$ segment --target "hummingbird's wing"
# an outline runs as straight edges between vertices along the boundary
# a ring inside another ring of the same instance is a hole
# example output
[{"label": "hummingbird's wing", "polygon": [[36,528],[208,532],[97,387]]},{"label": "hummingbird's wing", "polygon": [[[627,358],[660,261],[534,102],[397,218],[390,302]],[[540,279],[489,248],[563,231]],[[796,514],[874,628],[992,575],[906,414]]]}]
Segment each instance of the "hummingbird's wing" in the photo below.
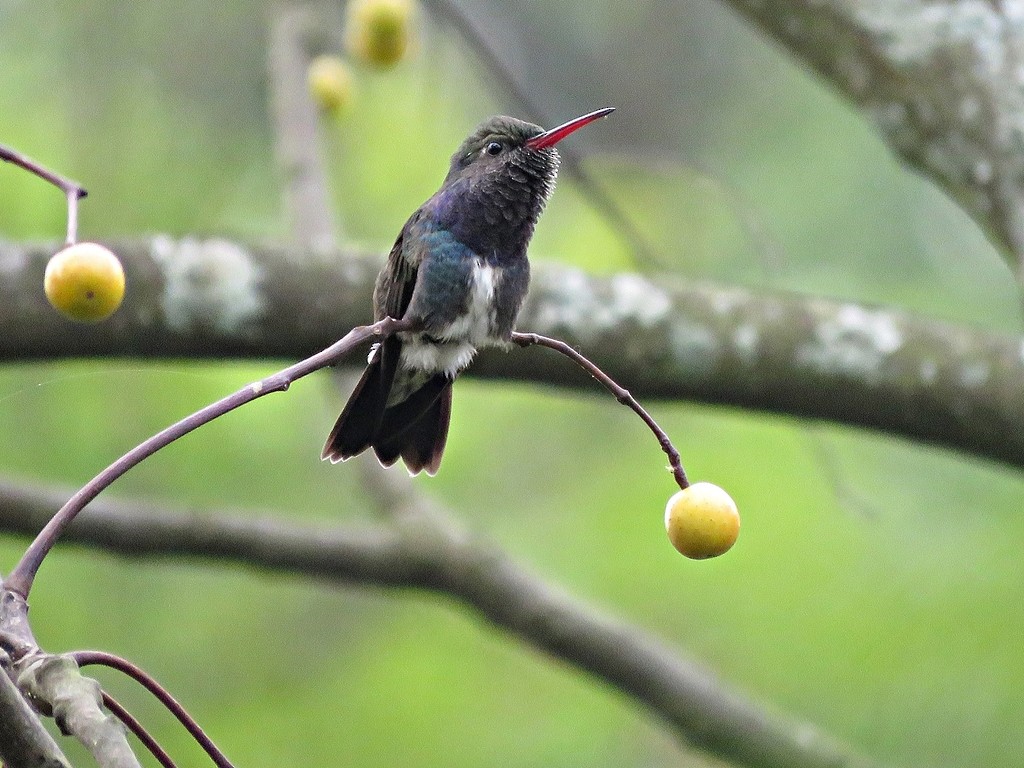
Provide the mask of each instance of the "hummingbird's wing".
[{"label": "hummingbird's wing", "polygon": [[[396,334],[371,347],[367,367],[352,393],[328,438],[321,457],[336,462],[345,460],[360,453],[372,445],[381,425],[400,360],[401,341]],[[376,282],[373,296],[375,320],[379,321],[385,317],[401,318],[410,301],[417,272],[402,255],[409,224],[407,223],[398,237]]]},{"label": "hummingbird's wing", "polygon": [[374,295],[375,320],[379,320],[388,317],[401,320],[409,306],[416,283],[418,268],[423,259],[424,251],[421,240],[414,235],[414,230],[421,214],[417,211],[406,223],[391,250],[384,268],[378,276],[375,286]]},{"label": "hummingbird's wing", "polygon": [[[403,342],[399,334],[393,334],[374,347],[369,356],[368,365],[326,442],[321,456],[334,462],[344,460],[372,447],[383,466],[391,466],[401,457],[412,474],[425,469],[429,475],[436,473],[445,447],[451,408],[451,379],[442,373],[418,382],[408,396],[389,407],[389,398],[398,378],[398,386],[408,388],[410,372],[399,370]],[[418,211],[406,224],[394,245],[376,283],[374,293],[374,311],[377,321],[387,316],[402,320],[408,311],[415,289],[420,266],[430,253],[419,224],[421,215]]]}]

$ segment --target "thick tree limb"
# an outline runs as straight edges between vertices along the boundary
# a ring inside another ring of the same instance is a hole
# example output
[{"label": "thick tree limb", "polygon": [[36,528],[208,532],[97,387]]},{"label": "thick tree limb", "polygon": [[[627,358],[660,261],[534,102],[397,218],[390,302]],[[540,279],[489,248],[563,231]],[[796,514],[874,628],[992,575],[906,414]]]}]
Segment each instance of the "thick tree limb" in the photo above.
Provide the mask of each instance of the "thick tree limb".
[{"label": "thick tree limb", "polygon": [[[703,284],[670,287],[630,273],[597,279],[577,270],[538,263],[519,329],[561,338],[578,347],[638,397],[687,398],[871,428],[1024,468],[1024,339],[934,321],[897,310]],[[0,244],[5,279],[0,282],[0,361],[99,356],[151,358],[301,357],[320,349],[369,319],[370,296],[380,257],[343,252],[328,256],[295,249],[255,246],[223,240],[177,240],[161,237],[113,245],[126,263],[130,295],[111,321],[95,326],[78,326],[62,319],[47,305],[39,287],[50,247]],[[534,351],[484,354],[468,374],[524,380],[578,389],[591,386],[566,362]]]},{"label": "thick tree limb", "polygon": [[18,686],[36,701],[43,702],[52,709],[52,715],[63,733],[75,736],[92,754],[101,768],[141,768],[127,740],[125,730],[119,720],[103,711],[102,691],[96,681],[81,675],[77,664],[71,657],[39,654],[37,658],[27,659],[18,681]]},{"label": "thick tree limb", "polygon": [[[97,499],[70,527],[64,540],[94,546],[129,557],[179,556],[235,562],[261,569],[318,578],[333,582],[433,591],[462,602],[495,626],[598,677],[658,714],[685,740],[728,761],[761,768],[871,768],[875,765],[812,727],[769,714],[725,686],[704,669],[642,631],[581,604],[538,579],[500,551],[457,530],[417,498],[410,498],[404,485],[382,488],[383,503],[393,507],[394,526],[361,530],[304,528],[271,519],[255,520],[249,515],[186,514],[157,507]],[[67,495],[4,484],[0,486],[0,525],[6,531],[34,534]],[[410,504],[417,507],[416,514],[402,514]]]},{"label": "thick tree limb", "polygon": [[895,152],[913,167],[927,175],[958,201],[992,237],[1014,266],[1019,283],[1024,284],[1024,18],[1016,4],[967,0],[726,0],[819,73],[868,114]]},{"label": "thick tree limb", "polygon": [[69,763],[54,740],[43,725],[37,713],[32,709],[8,674],[11,668],[11,660],[6,653],[0,652],[0,727],[0,762],[8,768],[71,768]]}]

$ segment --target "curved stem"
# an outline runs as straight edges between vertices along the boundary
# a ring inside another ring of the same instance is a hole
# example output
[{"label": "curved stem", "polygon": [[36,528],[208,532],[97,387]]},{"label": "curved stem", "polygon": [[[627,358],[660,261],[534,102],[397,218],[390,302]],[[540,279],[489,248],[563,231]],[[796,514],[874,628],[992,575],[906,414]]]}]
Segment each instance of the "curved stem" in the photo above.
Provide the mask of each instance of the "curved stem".
[{"label": "curved stem", "polygon": [[67,203],[67,227],[66,244],[71,245],[76,241],[77,233],[77,212],[78,200],[87,195],[87,191],[78,183],[61,175],[51,171],[30,158],[5,145],[0,144],[0,160],[9,162],[35,175],[59,188],[65,195]]},{"label": "curved stem", "polygon": [[168,754],[155,739],[134,716],[107,692],[102,691],[102,699],[105,707],[119,719],[139,740],[150,752],[159,763],[165,768],[177,768],[174,762]]},{"label": "curved stem", "polygon": [[564,342],[537,334],[513,332],[511,341],[522,347],[536,345],[543,346],[563,354],[585,370],[614,395],[619,402],[634,411],[646,424],[658,440],[662,449],[668,457],[674,478],[681,489],[687,488],[690,484],[681,463],[680,455],[668,436],[652,417],[628,391],[616,382],[594,363]]},{"label": "curved stem", "polygon": [[116,655],[100,651],[77,651],[67,654],[81,667],[92,665],[102,665],[118,670],[142,685],[156,697],[186,729],[219,768],[234,768],[232,764],[207,735],[182,705],[152,677],[136,665]]},{"label": "curved stem", "polygon": [[81,185],[74,181],[50,170],[28,157],[7,146],[0,144],[0,159],[13,164],[33,174],[57,187],[69,196],[73,194],[76,199],[87,196],[87,192]]},{"label": "curved stem", "polygon": [[386,318],[371,325],[356,327],[340,340],[326,349],[281,371],[271,375],[211,404],[170,426],[129,451],[97,475],[67,501],[36,537],[10,573],[4,585],[7,590],[18,594],[27,599],[39,567],[60,536],[81,510],[101,492],[129,470],[159,450],[203,425],[249,402],[272,392],[287,390],[291,383],[311,373],[333,364],[359,344],[374,336],[385,336],[407,328],[407,324],[390,318]]}]

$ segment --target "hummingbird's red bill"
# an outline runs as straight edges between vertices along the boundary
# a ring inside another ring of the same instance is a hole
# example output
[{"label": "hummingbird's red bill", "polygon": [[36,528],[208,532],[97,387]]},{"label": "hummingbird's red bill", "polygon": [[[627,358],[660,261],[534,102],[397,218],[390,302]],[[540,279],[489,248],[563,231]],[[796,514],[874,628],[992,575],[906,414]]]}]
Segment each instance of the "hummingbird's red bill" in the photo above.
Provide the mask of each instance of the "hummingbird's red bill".
[{"label": "hummingbird's red bill", "polygon": [[616,108],[608,107],[580,116],[561,125],[531,138],[524,143],[526,147],[532,149],[543,149],[554,145],[580,128],[613,112]]}]

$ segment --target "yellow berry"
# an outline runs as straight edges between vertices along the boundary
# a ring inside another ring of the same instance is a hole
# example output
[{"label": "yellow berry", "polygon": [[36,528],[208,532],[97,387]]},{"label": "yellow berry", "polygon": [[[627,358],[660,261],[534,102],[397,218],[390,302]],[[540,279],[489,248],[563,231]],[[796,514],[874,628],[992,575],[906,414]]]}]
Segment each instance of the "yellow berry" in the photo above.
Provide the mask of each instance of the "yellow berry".
[{"label": "yellow berry", "polygon": [[699,482],[679,491],[670,498],[666,507],[665,524],[670,541],[679,552],[692,559],[705,559],[719,556],[731,548],[739,536],[740,519],[735,502],[722,488],[707,482]]},{"label": "yellow berry", "polygon": [[382,67],[390,67],[400,61],[411,47],[416,9],[414,0],[350,0],[347,7],[346,40],[347,50],[355,57],[364,62]]},{"label": "yellow berry", "polygon": [[54,255],[47,264],[44,277],[44,291],[51,305],[61,313],[72,320],[90,323],[99,322],[111,316],[121,304],[125,290],[125,276],[121,263],[111,251],[99,244],[85,242],[69,246]]},{"label": "yellow berry", "polygon": [[338,56],[324,55],[316,58],[310,63],[307,73],[307,81],[310,92],[318,106],[326,112],[336,112],[344,109],[350,105],[354,96],[354,81],[350,67]]}]

